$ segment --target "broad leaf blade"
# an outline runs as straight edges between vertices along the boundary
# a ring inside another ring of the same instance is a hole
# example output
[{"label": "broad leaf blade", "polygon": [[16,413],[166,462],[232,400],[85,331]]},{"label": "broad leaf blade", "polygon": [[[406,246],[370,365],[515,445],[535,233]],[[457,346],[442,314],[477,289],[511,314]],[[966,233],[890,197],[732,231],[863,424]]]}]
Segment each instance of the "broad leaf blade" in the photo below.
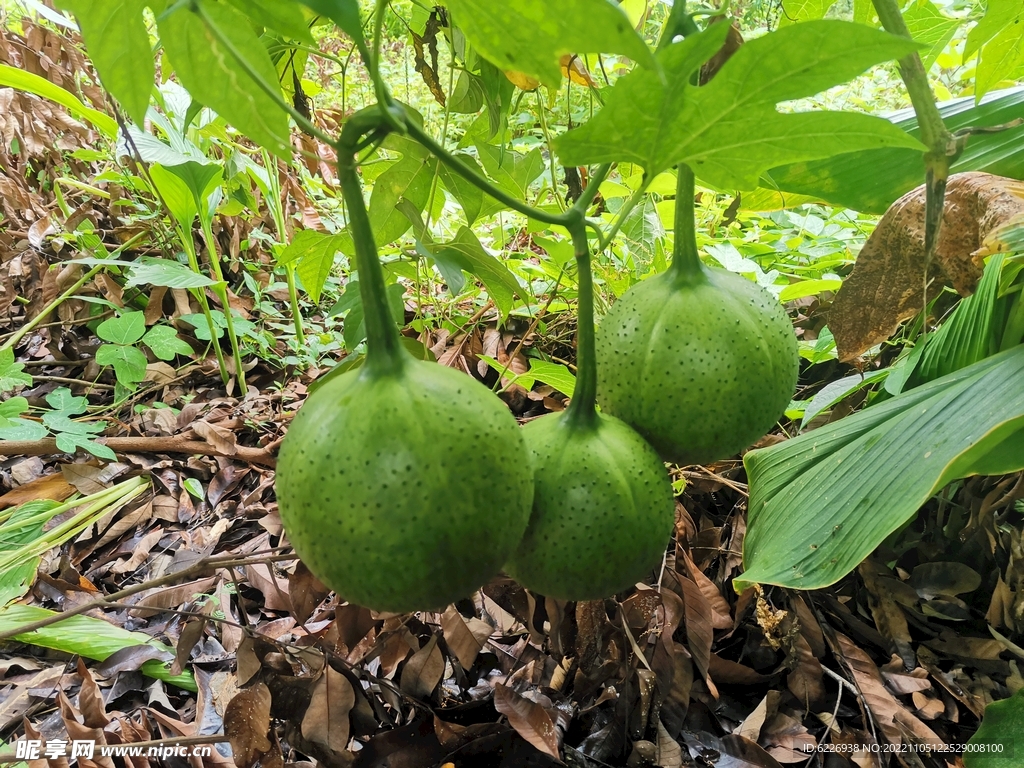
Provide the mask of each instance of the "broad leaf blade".
[{"label": "broad leaf blade", "polygon": [[513,70],[535,77],[550,87],[557,87],[561,82],[560,57],[565,54],[618,53],[629,57],[646,68],[655,66],[652,54],[621,9],[608,0],[560,0],[555,13],[548,0],[518,0],[514,3],[495,2],[491,0],[447,0],[456,24],[484,57],[502,69]]},{"label": "broad leaf blade", "polygon": [[699,88],[689,83],[691,73],[720,46],[727,25],[714,25],[701,33],[664,49],[658,56],[664,72],[664,82],[654,72],[636,71],[616,82],[603,110],[584,126],[560,136],[555,143],[564,165],[617,161],[636,162],[652,175],[686,161],[699,177],[718,188],[754,189],[761,172],[779,163],[822,158],[858,149],[900,146],[923,150],[921,143],[886,121],[862,114],[838,112],[782,114],[775,107],[780,102],[810,96],[860,74],[873,64],[902,56],[918,48],[914,42],[847,21],[812,21],[788,27],[743,45],[708,85]]},{"label": "broad leaf blade", "polygon": [[[188,3],[177,8],[158,22],[161,40],[179,78],[192,96],[218,113],[239,130],[267,149],[282,157],[290,156],[287,114],[246,74],[241,65]],[[266,49],[256,36],[248,20],[231,6],[207,1],[201,3],[202,11],[221,33],[244,58],[264,83],[277,87],[277,75]]]},{"label": "broad leaf blade", "polygon": [[113,137],[117,135],[118,130],[116,121],[107,115],[87,106],[73,94],[38,75],[0,63],[0,87],[10,87],[36,95],[64,106],[74,116],[87,120],[108,137]]},{"label": "broad leaf blade", "polygon": [[[911,148],[889,147],[846,153],[829,159],[778,166],[771,169],[762,182],[764,188],[743,197],[742,208],[749,210],[767,210],[798,205],[810,200],[827,202],[860,211],[881,214],[898,198],[923,182],[923,170],[920,151]],[[971,136],[964,150],[953,163],[950,172],[981,171],[1011,178],[1024,178],[1024,125],[999,132]],[[977,107],[971,97],[953,100],[939,105],[940,113],[951,132],[968,127],[989,127],[1007,124],[1024,115],[1024,87],[989,94]],[[895,125],[916,137],[920,136],[914,111],[908,108],[888,117]]]},{"label": "broad leaf blade", "polygon": [[[853,569],[887,537],[916,514],[921,505],[948,481],[979,471],[980,461],[1013,435],[1024,442],[1024,397],[1024,346],[1018,346],[837,422],[771,448],[753,451],[744,457],[751,490],[748,533],[744,543],[745,574],[734,583],[738,591],[754,583],[770,583],[798,589],[814,589],[832,584]],[[1001,467],[1024,468],[1024,444],[1001,447]]]},{"label": "broad leaf blade", "polygon": [[91,60],[99,74],[103,85],[121,103],[132,120],[140,126],[144,123],[154,82],[154,63],[148,34],[142,15],[147,0],[60,0],[57,5],[73,13],[77,20]]},{"label": "broad leaf blade", "polygon": [[491,298],[503,317],[507,316],[512,309],[514,297],[521,291],[520,283],[504,264],[486,251],[470,228],[463,226],[453,241],[432,247],[431,252],[439,262],[443,260],[449,264],[455,265],[481,280],[486,287]]}]

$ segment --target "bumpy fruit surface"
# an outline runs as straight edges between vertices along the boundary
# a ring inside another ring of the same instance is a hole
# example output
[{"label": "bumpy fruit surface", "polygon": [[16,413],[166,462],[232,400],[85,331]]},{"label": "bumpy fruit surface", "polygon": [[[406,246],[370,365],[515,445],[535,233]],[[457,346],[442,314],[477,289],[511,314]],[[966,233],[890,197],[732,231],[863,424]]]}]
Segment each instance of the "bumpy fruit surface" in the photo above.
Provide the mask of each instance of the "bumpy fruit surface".
[{"label": "bumpy fruit surface", "polygon": [[478,383],[453,369],[409,359],[393,374],[371,376],[367,370],[348,372],[321,386],[300,409],[282,444],[277,471],[277,491],[282,521],[295,550],[310,570],[344,599],[375,610],[399,612],[436,609],[467,596],[498,572],[519,541],[528,521],[532,496],[532,478],[521,432],[504,404]]},{"label": "bumpy fruit surface", "polygon": [[791,324],[778,300],[751,281],[724,270],[701,268],[699,272],[686,274],[670,271],[635,285],[615,303],[600,324],[597,336],[598,402],[605,411],[626,421],[644,436],[666,460],[682,464],[704,464],[736,454],[768,432],[789,404],[795,389],[799,364],[798,347]]},{"label": "bumpy fruit surface", "polygon": [[535,486],[534,507],[525,536],[505,568],[521,584],[538,593],[563,600],[587,600],[608,597],[637,583],[661,562],[674,525],[674,497],[666,469],[656,453],[632,428],[614,417],[599,415],[585,427],[576,426],[563,414],[536,419],[522,429],[532,459]]}]

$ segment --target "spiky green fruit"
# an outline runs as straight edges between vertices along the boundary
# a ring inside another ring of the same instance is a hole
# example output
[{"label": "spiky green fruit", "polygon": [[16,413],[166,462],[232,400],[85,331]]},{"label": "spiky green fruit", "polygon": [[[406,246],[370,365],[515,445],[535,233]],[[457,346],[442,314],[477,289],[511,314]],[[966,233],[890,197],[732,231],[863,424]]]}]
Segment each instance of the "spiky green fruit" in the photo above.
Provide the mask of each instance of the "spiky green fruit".
[{"label": "spiky green fruit", "polygon": [[681,464],[704,464],[736,454],[767,433],[783,413],[794,393],[799,365],[798,347],[791,323],[778,300],[756,284],[732,272],[703,268],[691,273],[672,270],[639,283],[621,296],[602,321],[597,332],[598,402],[605,411],[626,421],[650,442],[665,460]]},{"label": "spiky green fruit", "polygon": [[523,535],[530,514],[532,478],[520,429],[503,403],[479,383],[450,368],[409,358],[397,371],[375,376],[367,369],[342,374],[317,390],[300,409],[281,446],[276,479],[281,519],[297,554],[315,575],[346,600],[379,611],[405,612],[440,608],[470,594],[498,572]]},{"label": "spiky green fruit", "polygon": [[667,472],[656,452],[630,427],[618,419],[602,414],[580,426],[565,413],[536,419],[522,429],[532,460],[535,488],[532,515],[524,537],[504,569],[525,587],[544,595],[565,600],[587,600],[608,597],[635,584],[661,562],[674,525],[674,496]]}]

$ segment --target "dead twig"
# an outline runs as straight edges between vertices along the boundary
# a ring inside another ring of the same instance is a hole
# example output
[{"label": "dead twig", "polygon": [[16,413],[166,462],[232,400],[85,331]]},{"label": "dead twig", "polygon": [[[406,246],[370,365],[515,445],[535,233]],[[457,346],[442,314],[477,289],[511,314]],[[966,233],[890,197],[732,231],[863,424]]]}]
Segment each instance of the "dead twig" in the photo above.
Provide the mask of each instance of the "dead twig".
[{"label": "dead twig", "polygon": [[[236,446],[233,453],[227,453],[206,442],[189,439],[183,436],[162,436],[160,437],[121,437],[99,438],[97,442],[106,446],[116,453],[178,453],[209,456],[227,456],[248,463],[272,468],[276,466],[276,458],[267,449],[242,446]],[[66,452],[59,449],[54,438],[46,438],[32,441],[0,441],[0,455],[9,456],[37,456],[61,454]]]}]

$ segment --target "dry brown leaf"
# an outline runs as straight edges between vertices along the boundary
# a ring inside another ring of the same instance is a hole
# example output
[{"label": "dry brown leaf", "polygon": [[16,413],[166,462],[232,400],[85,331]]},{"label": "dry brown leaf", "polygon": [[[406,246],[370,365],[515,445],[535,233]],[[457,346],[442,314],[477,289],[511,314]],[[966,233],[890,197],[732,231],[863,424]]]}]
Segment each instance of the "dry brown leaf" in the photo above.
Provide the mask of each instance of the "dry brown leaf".
[{"label": "dry brown leaf", "polygon": [[119,649],[104,660],[97,668],[96,672],[105,678],[110,678],[122,671],[135,671],[148,661],[152,660],[169,661],[174,657],[166,651],[149,644],[140,644]]},{"label": "dry brown leaf", "polygon": [[403,691],[416,698],[424,698],[429,697],[444,675],[445,663],[443,656],[437,645],[437,635],[432,635],[428,642],[408,659],[402,671],[400,682],[400,686]]},{"label": "dry brown leaf", "polygon": [[177,642],[175,656],[170,672],[173,675],[180,674],[189,660],[193,648],[202,638],[208,621],[202,618],[188,620],[182,629]]},{"label": "dry brown leaf", "polygon": [[484,644],[491,634],[492,630],[489,624],[477,618],[465,619],[453,606],[449,606],[442,617],[442,628],[444,639],[449,650],[456,658],[464,670],[469,670],[472,666]]},{"label": "dry brown leaf", "polygon": [[654,764],[660,768],[681,768],[683,763],[682,751],[680,745],[673,739],[663,723],[659,720],[657,725],[658,729],[657,748],[657,757]]},{"label": "dry brown leaf", "polygon": [[317,607],[329,594],[330,590],[312,574],[303,562],[299,561],[294,570],[288,577],[288,593],[291,605],[291,612],[297,623],[303,624],[310,618]]},{"label": "dry brown leaf", "polygon": [[820,663],[803,634],[796,636],[794,649],[799,661],[787,677],[787,686],[791,692],[804,706],[815,707],[821,706],[825,698],[825,689],[822,677],[823,673]]},{"label": "dry brown leaf", "polygon": [[[920,312],[923,306],[924,262],[924,222],[925,188],[923,184],[897,200],[884,215],[858,256],[855,267],[836,296],[828,317],[828,324],[836,340],[839,360],[850,361],[890,337],[899,324]],[[981,267],[974,256],[990,232],[1024,211],[1024,183],[995,175],[973,172],[952,175],[948,181],[942,223],[934,259],[927,276],[933,281],[929,290],[929,299],[949,283],[963,296],[973,292],[981,275]]]},{"label": "dry brown leaf", "polygon": [[192,425],[194,433],[224,455],[233,455],[237,452],[236,435],[232,431],[205,421],[199,421]]},{"label": "dry brown leaf", "polygon": [[102,728],[111,722],[106,713],[102,694],[93,676],[86,666],[83,658],[79,657],[77,661],[77,671],[82,681],[78,701],[85,725],[94,728]]},{"label": "dry brown leaf", "polygon": [[525,698],[506,686],[499,684],[494,687],[494,705],[496,710],[507,717],[511,726],[528,742],[540,751],[559,759],[559,747],[557,731],[548,713],[540,704]]},{"label": "dry brown leaf", "polygon": [[355,693],[349,681],[343,674],[336,671],[328,664],[314,686],[309,705],[301,722],[301,731],[304,738],[310,741],[321,745],[334,752],[343,752],[347,748],[350,729],[349,714],[355,705]]},{"label": "dry brown leaf", "polygon": [[685,551],[683,553],[689,573],[702,592],[712,612],[712,625],[714,629],[730,629],[734,626],[729,604],[715,583],[704,574],[694,563],[690,557],[689,552]]},{"label": "dry brown leaf", "polygon": [[74,494],[76,489],[70,485],[61,473],[55,473],[37,478],[0,496],[0,510],[20,505],[33,500],[43,500],[64,501]]},{"label": "dry brown leaf", "polygon": [[230,742],[235,762],[237,768],[250,768],[261,755],[270,751],[271,743],[267,736],[270,727],[271,693],[268,687],[261,681],[251,687],[243,690],[231,700],[226,709],[224,717],[224,731]]},{"label": "dry brown leaf", "polygon": [[868,655],[843,634],[835,632],[837,646],[833,650],[842,658],[848,667],[856,685],[886,739],[894,745],[902,745],[904,730],[922,743],[937,746],[944,746],[945,742],[889,693],[884,684],[880,671]]},{"label": "dry brown leaf", "polygon": [[783,695],[780,691],[769,691],[755,708],[733,732],[735,734],[755,742],[759,740],[762,729],[767,721],[773,720]]},{"label": "dry brown leaf", "polygon": [[717,698],[717,690],[710,675],[711,651],[713,640],[712,610],[703,593],[695,582],[683,575],[676,574],[675,578],[680,587],[684,603],[686,642],[696,668],[701,675],[712,694]]}]

